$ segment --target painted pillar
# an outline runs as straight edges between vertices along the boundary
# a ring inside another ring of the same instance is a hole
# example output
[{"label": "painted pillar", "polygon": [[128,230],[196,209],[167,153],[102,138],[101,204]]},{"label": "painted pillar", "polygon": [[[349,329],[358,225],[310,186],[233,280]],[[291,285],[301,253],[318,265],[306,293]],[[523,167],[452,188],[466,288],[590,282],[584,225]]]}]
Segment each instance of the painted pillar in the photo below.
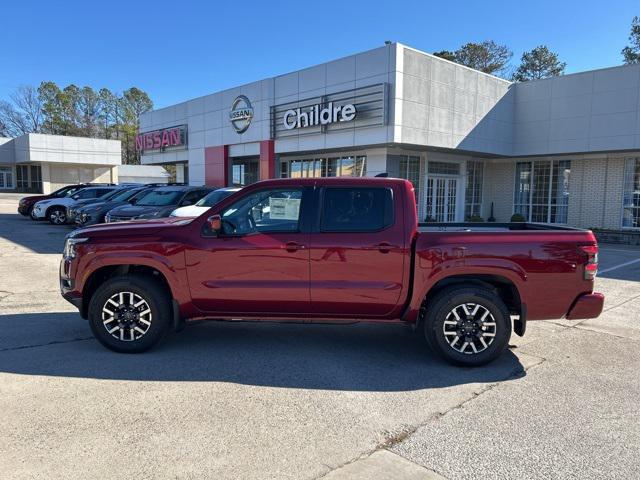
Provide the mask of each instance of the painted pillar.
[{"label": "painted pillar", "polygon": [[275,151],[274,148],[274,140],[260,141],[259,177],[259,179],[263,180],[276,178]]},{"label": "painted pillar", "polygon": [[229,186],[229,164],[228,145],[220,145],[222,146],[208,147],[205,148],[205,183],[207,186],[218,187],[225,187]]}]

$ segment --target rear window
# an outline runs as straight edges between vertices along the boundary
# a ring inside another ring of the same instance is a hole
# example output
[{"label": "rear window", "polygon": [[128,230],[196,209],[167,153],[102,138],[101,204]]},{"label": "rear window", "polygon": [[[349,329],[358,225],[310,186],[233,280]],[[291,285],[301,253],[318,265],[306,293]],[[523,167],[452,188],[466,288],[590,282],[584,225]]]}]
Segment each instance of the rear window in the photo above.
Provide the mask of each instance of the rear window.
[{"label": "rear window", "polygon": [[388,188],[325,188],[323,203],[323,210],[321,222],[321,232],[373,232],[381,230],[393,224],[393,201],[392,190]]}]

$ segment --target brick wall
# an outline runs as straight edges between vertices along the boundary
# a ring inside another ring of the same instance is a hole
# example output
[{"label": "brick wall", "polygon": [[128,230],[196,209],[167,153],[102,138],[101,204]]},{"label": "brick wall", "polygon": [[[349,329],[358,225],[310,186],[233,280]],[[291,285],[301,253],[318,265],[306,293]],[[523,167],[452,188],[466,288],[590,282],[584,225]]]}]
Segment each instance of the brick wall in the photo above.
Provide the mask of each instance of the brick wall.
[{"label": "brick wall", "polygon": [[[624,173],[624,158],[619,156],[608,156],[604,155],[600,158],[578,158],[567,156],[554,158],[571,160],[571,173],[569,191],[568,224],[574,227],[620,229]],[[513,211],[513,200],[515,184],[515,170],[516,158],[506,162],[489,161],[485,162],[485,174],[483,214],[486,219],[489,215],[491,202],[494,201],[494,216],[498,222],[509,221]],[[542,157],[546,161],[552,157]]]}]

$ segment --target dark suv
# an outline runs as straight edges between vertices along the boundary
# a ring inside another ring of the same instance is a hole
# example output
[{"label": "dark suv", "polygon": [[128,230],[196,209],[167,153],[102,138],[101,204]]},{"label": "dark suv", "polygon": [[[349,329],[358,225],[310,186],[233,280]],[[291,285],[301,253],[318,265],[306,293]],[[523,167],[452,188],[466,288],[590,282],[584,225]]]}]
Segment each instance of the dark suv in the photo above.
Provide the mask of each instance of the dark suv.
[{"label": "dark suv", "polygon": [[184,206],[192,205],[214,189],[206,187],[168,186],[170,187],[161,187],[153,189],[137,201],[135,205],[124,205],[116,208],[108,212],[104,218],[106,223],[139,219],[150,219],[168,217],[174,209]]},{"label": "dark suv", "polygon": [[18,211],[21,215],[29,216],[36,202],[54,198],[62,198],[73,195],[74,193],[83,188],[101,186],[109,186],[114,184],[102,183],[86,183],[82,184],[76,184],[63,187],[47,195],[39,195],[23,197],[19,202]]}]

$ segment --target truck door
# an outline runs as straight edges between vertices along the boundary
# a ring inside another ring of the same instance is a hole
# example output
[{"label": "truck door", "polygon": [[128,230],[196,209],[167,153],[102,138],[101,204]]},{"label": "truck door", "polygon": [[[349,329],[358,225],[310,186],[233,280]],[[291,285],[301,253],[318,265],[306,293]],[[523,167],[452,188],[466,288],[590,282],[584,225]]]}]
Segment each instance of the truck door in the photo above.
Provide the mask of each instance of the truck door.
[{"label": "truck door", "polygon": [[208,313],[246,316],[265,314],[275,315],[282,314],[286,315],[307,314],[310,308],[309,281],[309,234],[303,223],[303,207],[313,190],[300,187],[272,187],[250,192],[222,211],[223,231],[217,236],[203,236],[195,242],[195,248],[186,251],[188,279],[193,302],[200,309]]},{"label": "truck door", "polygon": [[327,186],[319,190],[320,217],[311,236],[310,277],[312,310],[315,316],[370,317],[389,315],[399,302],[403,283],[404,264],[406,255],[403,215],[400,201],[395,201],[393,196],[401,194],[390,187],[357,187]]}]

